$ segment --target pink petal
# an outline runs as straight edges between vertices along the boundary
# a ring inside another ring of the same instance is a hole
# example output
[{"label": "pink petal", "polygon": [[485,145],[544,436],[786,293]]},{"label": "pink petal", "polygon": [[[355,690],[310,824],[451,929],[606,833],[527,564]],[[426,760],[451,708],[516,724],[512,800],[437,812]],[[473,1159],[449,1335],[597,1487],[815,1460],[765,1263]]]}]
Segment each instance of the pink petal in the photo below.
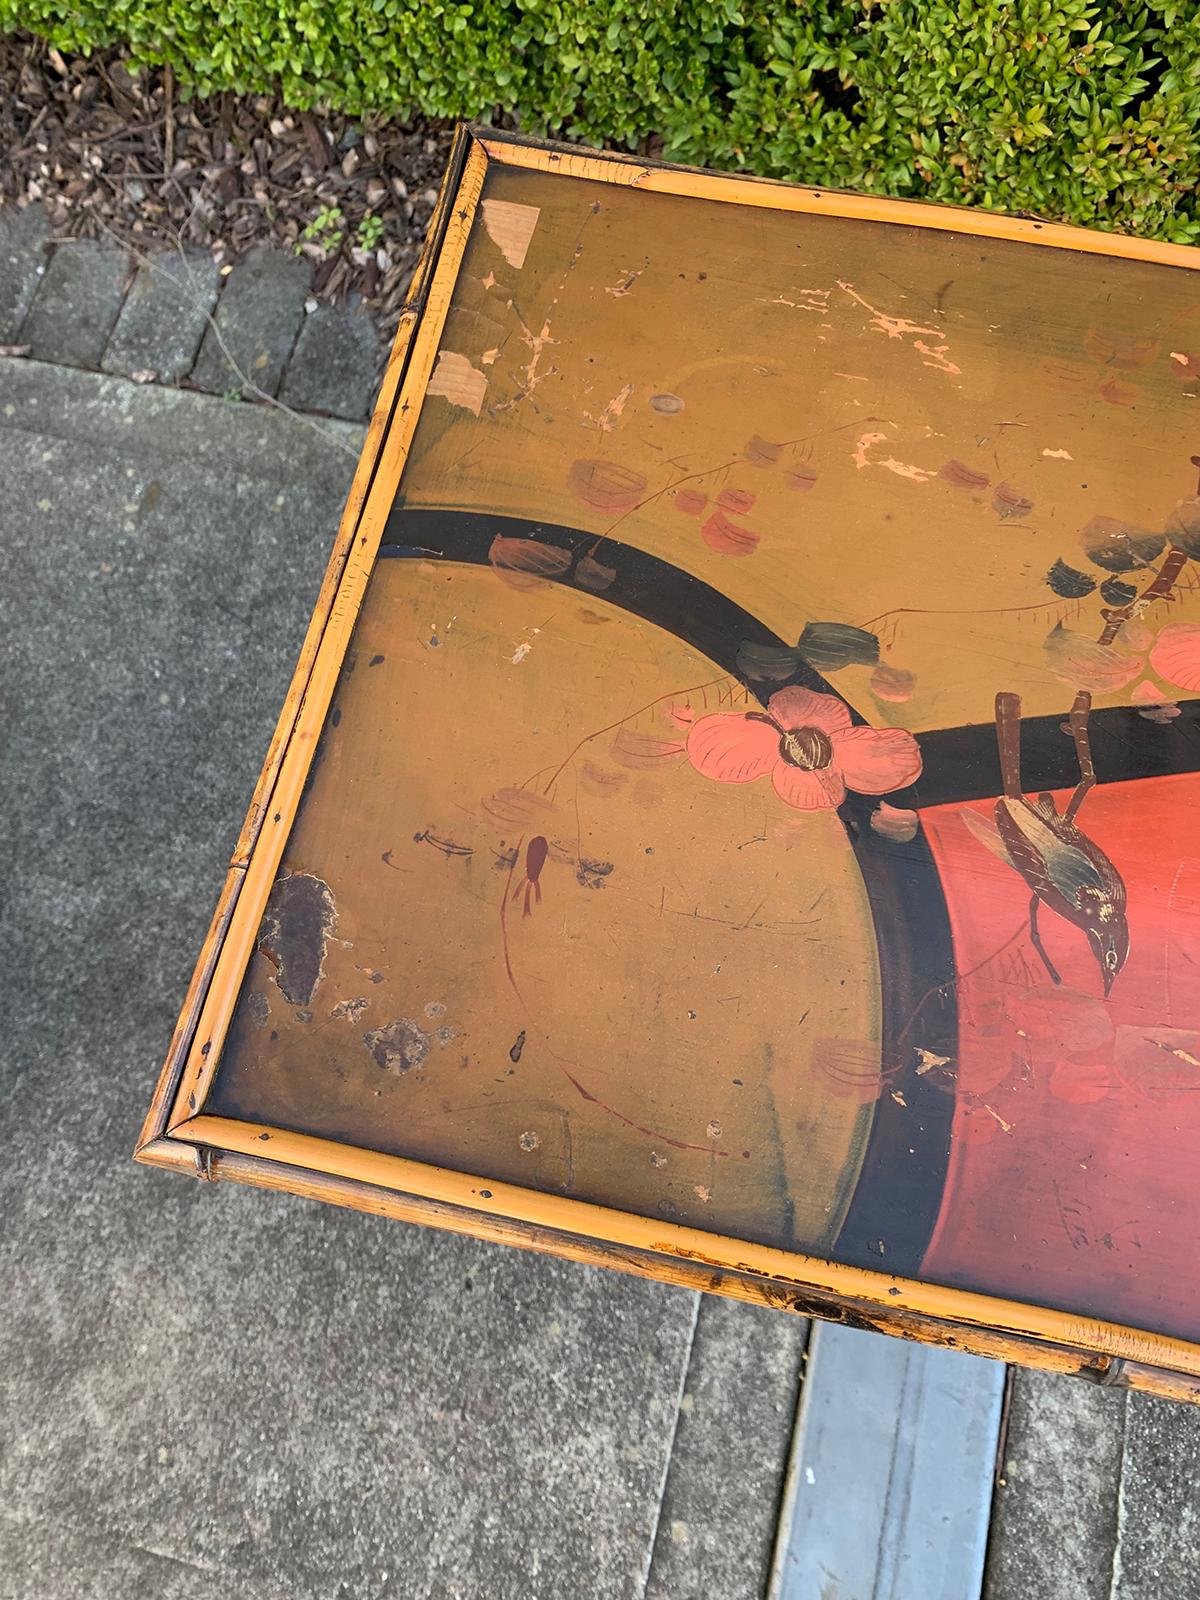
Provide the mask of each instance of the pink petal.
[{"label": "pink petal", "polygon": [[647,479],[642,475],[617,463],[596,459],[583,459],[572,462],[568,472],[568,483],[575,495],[588,505],[605,511],[625,512],[636,508],[647,492]]},{"label": "pink petal", "polygon": [[775,767],[772,780],[776,794],[788,805],[801,810],[833,809],[845,798],[845,786],[839,774],[832,768],[811,771],[780,761]]},{"label": "pink petal", "polygon": [[919,776],[923,765],[920,750],[913,736],[905,730],[855,727],[833,733],[834,763],[850,789],[867,794],[885,794],[910,784]]},{"label": "pink petal", "polygon": [[793,730],[803,727],[814,727],[829,734],[849,728],[851,723],[850,712],[844,703],[834,695],[818,693],[799,686],[792,686],[776,692],[768,700],[768,712],[784,729]]},{"label": "pink petal", "polygon": [[1101,1064],[1068,1061],[1059,1062],[1051,1072],[1048,1083],[1050,1093],[1069,1104],[1084,1105],[1095,1103],[1106,1098],[1114,1086],[1112,1069]]},{"label": "pink petal", "polygon": [[1085,1053],[1106,1045],[1113,1039],[1113,1027],[1107,1003],[1096,996],[1064,986],[1043,983],[1035,987],[1006,992],[1004,999],[1004,1010],[1011,1023],[1035,1047],[1042,1047],[1055,1059],[1064,1052]]},{"label": "pink petal", "polygon": [[703,718],[693,725],[687,739],[687,756],[694,768],[704,776],[720,782],[733,783],[749,782],[766,774],[779,762],[779,734],[768,723],[751,720],[744,714],[717,713]]},{"label": "pink petal", "polygon": [[915,838],[919,828],[919,818],[915,811],[894,807],[882,801],[875,809],[870,818],[870,826],[873,831],[882,837],[898,843],[909,843]]},{"label": "pink petal", "polygon": [[874,696],[882,702],[902,703],[911,699],[917,681],[916,674],[908,670],[895,668],[882,661],[876,668],[869,679],[869,686]]},{"label": "pink petal", "polygon": [[1162,628],[1150,653],[1150,664],[1167,682],[1193,692],[1200,688],[1200,623],[1170,624]]},{"label": "pink petal", "polygon": [[829,1092],[838,1098],[849,1098],[863,1104],[878,1098],[885,1080],[881,1065],[881,1050],[878,1042],[826,1037],[815,1040],[811,1048],[811,1065],[822,1074]]},{"label": "pink petal", "polygon": [[753,553],[759,543],[760,535],[756,532],[738,527],[728,519],[722,511],[718,510],[711,515],[701,528],[701,536],[706,545],[717,553],[733,556],[745,556]]},{"label": "pink petal", "polygon": [[615,735],[611,747],[611,754],[621,765],[634,769],[652,769],[683,754],[684,746],[680,740],[663,738],[655,735],[642,733],[633,728],[621,727]]},{"label": "pink petal", "polygon": [[1137,658],[1057,623],[1042,644],[1047,665],[1054,674],[1074,688],[1100,694],[1114,692],[1132,681],[1141,672],[1142,662]]}]

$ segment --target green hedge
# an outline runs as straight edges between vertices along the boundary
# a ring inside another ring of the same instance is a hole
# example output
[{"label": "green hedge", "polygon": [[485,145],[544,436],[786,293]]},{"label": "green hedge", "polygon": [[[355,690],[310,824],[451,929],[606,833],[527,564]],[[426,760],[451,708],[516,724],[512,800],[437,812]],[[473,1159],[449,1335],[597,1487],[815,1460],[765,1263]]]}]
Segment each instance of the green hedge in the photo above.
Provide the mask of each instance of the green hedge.
[{"label": "green hedge", "polygon": [[1200,5],[1197,0],[870,0],[773,0],[768,4],[734,0],[0,0],[0,28],[28,27],[68,50],[122,41],[140,63],[168,61],[195,90],[279,91],[296,108],[326,103],[354,114],[420,111],[435,117],[485,117],[495,109],[518,113],[527,128],[628,145],[657,133],[667,158],[869,191],[1018,210],[1186,241],[1200,239]]}]

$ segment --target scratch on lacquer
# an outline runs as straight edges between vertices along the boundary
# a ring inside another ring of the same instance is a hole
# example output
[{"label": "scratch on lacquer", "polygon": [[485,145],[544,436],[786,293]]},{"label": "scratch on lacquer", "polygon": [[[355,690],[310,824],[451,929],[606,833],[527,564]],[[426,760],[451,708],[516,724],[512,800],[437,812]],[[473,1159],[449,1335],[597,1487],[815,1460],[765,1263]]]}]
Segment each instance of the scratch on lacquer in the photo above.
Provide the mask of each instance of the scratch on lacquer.
[{"label": "scratch on lacquer", "polygon": [[843,280],[838,280],[838,287],[866,311],[870,313],[870,325],[891,339],[913,338],[913,349],[925,358],[923,364],[953,375],[960,375],[961,369],[947,357],[949,345],[944,342],[933,346],[925,342],[927,338],[942,339],[943,329],[916,323],[906,318],[891,315],[880,310],[859,293],[851,284]]},{"label": "scratch on lacquer", "polygon": [[830,291],[826,290],[801,288],[795,291],[803,299],[795,300],[779,295],[772,297],[758,297],[756,303],[766,305],[777,305],[792,309],[823,314],[828,312],[828,302]]},{"label": "scratch on lacquer", "polygon": [[628,400],[634,391],[634,385],[628,382],[618,393],[609,400],[599,415],[594,417],[591,413],[583,412],[585,419],[596,426],[602,433],[614,430]]},{"label": "scratch on lacquer", "polygon": [[521,374],[518,389],[510,399],[492,409],[496,415],[508,410],[533,394],[537,387],[556,371],[555,366],[541,371],[542,358],[547,346],[558,343],[550,334],[550,323],[548,319],[544,321],[540,333],[534,334],[513,304],[511,308],[520,328],[523,341],[530,352],[529,360]]}]

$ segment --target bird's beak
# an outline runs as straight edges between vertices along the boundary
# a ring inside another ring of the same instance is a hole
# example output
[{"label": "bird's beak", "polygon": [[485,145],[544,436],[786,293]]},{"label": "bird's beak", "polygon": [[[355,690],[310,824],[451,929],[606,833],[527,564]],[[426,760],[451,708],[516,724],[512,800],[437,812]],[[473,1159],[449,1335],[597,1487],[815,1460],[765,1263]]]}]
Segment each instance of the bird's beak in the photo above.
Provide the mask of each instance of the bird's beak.
[{"label": "bird's beak", "polygon": [[1106,967],[1102,967],[1102,976],[1104,995],[1106,999],[1110,992],[1114,982],[1116,974]]}]

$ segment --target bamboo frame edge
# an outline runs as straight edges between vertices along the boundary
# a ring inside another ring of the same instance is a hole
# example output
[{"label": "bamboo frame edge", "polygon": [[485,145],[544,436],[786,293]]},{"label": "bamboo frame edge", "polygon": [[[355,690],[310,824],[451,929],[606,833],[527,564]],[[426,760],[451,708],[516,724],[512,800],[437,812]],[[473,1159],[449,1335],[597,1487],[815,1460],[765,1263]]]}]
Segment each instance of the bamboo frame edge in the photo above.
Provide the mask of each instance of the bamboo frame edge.
[{"label": "bamboo frame edge", "polygon": [[954,1324],[980,1335],[1025,1340],[1173,1374],[1200,1387],[1200,1347],[1179,1338],[971,1290],[936,1285],[830,1261],[630,1213],[588,1201],[528,1189],[408,1159],[355,1149],[311,1136],[201,1113],[170,1129],[169,1138],[209,1147],[222,1155],[265,1156],[291,1170],[362,1185],[392,1196],[401,1195],[472,1214],[472,1231],[486,1238],[491,1227],[540,1230],[646,1254],[677,1266],[682,1262],[701,1272],[731,1273],[774,1286],[777,1294],[817,1295],[870,1307],[893,1323],[904,1316],[943,1326]]},{"label": "bamboo frame edge", "polygon": [[471,130],[497,165],[557,173],[653,192],[819,216],[914,227],[1152,263],[1193,271],[1200,270],[1200,247],[1089,228],[1081,225],[945,203],[878,196],[855,190],[839,190],[746,174],[728,173],[642,158],[623,152],[597,152],[571,145],[530,142],[520,135],[476,125]]},{"label": "bamboo frame edge", "polygon": [[255,934],[299,806],[303,786],[374,564],[384,524],[391,509],[425,399],[428,381],[490,160],[479,142],[463,129],[455,147],[462,152],[461,168],[445,180],[444,227],[420,293],[420,305],[406,339],[403,364],[361,514],[344,543],[341,534],[320,593],[328,602],[327,614],[310,622],[311,657],[299,664],[288,699],[296,708],[244,864],[246,881],[236,917],[227,925],[166,1125],[168,1130],[201,1110],[218,1063]]}]

